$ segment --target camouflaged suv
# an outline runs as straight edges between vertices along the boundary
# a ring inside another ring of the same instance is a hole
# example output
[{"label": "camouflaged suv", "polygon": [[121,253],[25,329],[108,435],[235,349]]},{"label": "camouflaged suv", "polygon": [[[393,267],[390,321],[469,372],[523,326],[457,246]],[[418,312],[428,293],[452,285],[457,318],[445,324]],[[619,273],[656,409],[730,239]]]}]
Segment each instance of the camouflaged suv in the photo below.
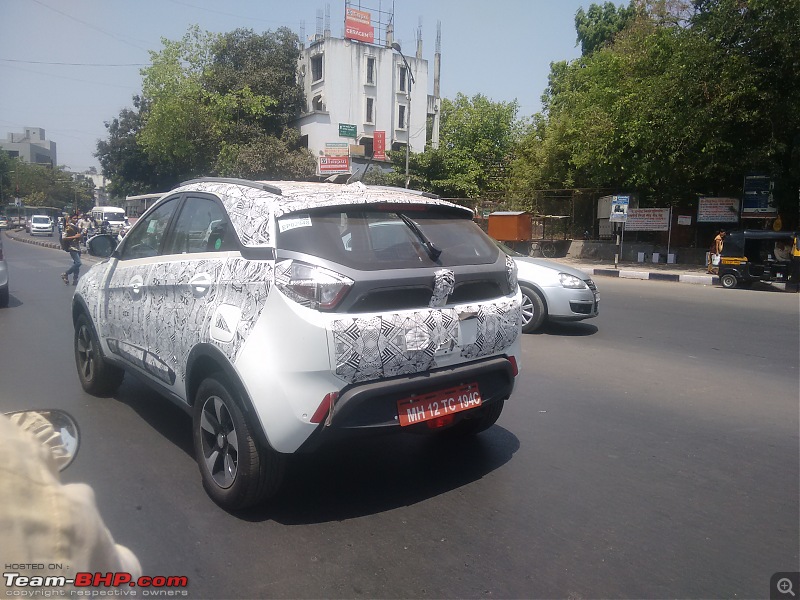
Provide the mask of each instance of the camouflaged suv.
[{"label": "camouflaged suv", "polygon": [[252,181],[208,178],[191,181],[166,194],[141,217],[117,247],[101,235],[91,241],[90,254],[110,257],[81,277],[73,299],[74,349],[79,378],[87,393],[111,395],[121,383],[125,371],[132,371],[192,415],[194,447],[205,489],[218,504],[229,509],[246,508],[274,494],[281,482],[286,454],[312,450],[333,436],[404,431],[479,433],[494,424],[513,390],[520,350],[520,295],[514,263],[473,223],[471,211],[428,194],[409,190],[351,184]]}]

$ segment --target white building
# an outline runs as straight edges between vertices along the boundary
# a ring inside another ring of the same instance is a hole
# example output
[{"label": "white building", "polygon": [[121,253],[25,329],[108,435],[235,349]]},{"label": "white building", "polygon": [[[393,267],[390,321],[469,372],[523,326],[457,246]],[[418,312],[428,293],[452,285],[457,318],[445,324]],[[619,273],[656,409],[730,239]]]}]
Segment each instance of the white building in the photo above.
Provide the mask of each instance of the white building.
[{"label": "white building", "polygon": [[[431,142],[438,146],[439,116],[439,43],[435,57],[434,95],[428,96],[429,62],[422,58],[422,40],[417,38],[416,48],[402,48],[402,54],[392,47],[392,32],[390,24],[385,33],[385,40],[363,42],[352,39],[332,38],[328,28],[307,47],[302,49],[299,61],[299,71],[307,102],[306,110],[297,121],[301,133],[318,162],[318,172],[322,175],[345,171],[343,157],[350,154],[353,172],[373,158],[374,163],[381,164],[380,138],[385,137],[384,150],[404,151],[410,139],[410,152],[423,152],[428,141],[428,129],[432,131]],[[363,23],[369,25],[369,12],[347,10],[365,15]],[[346,36],[351,34],[346,22]]]},{"label": "white building", "polygon": [[8,133],[6,141],[0,141],[0,147],[13,158],[18,158],[24,162],[35,164],[46,165],[52,167],[57,165],[56,142],[47,141],[44,128],[25,127],[23,133]]}]

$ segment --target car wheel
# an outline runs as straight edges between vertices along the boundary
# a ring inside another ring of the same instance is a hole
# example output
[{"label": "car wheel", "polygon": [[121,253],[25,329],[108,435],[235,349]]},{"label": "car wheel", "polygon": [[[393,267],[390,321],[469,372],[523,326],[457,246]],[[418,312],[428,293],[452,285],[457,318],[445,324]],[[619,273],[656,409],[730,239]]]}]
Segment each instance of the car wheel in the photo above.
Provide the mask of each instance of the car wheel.
[{"label": "car wheel", "polygon": [[204,488],[215,503],[228,510],[236,510],[253,506],[274,495],[278,490],[283,477],[285,462],[284,456],[271,448],[258,442],[252,425],[242,411],[239,403],[231,393],[232,387],[224,377],[218,374],[207,378],[199,385],[194,404],[193,435],[195,455],[201,474]]},{"label": "car wheel", "polygon": [[0,308],[4,308],[8,307],[9,303],[9,291],[8,286],[4,288],[0,289]]},{"label": "car wheel", "polygon": [[88,315],[83,314],[78,317],[75,327],[74,338],[74,353],[79,379],[84,390],[92,395],[103,396],[110,395],[118,389],[124,377],[124,370],[106,361],[102,354],[99,341]]},{"label": "car wheel", "polygon": [[466,417],[450,428],[443,431],[445,434],[460,436],[466,436],[475,435],[488,429],[497,422],[500,416],[504,407],[504,399],[490,403],[481,409],[475,409],[476,413],[482,410],[482,413],[471,418]]},{"label": "car wheel", "polygon": [[521,313],[522,315],[522,332],[527,333],[535,331],[542,325],[547,316],[544,302],[538,293],[526,286],[521,285],[522,299]]},{"label": "car wheel", "polygon": [[720,277],[720,282],[723,287],[727,289],[732,289],[736,287],[738,283],[738,281],[735,275],[728,273]]}]

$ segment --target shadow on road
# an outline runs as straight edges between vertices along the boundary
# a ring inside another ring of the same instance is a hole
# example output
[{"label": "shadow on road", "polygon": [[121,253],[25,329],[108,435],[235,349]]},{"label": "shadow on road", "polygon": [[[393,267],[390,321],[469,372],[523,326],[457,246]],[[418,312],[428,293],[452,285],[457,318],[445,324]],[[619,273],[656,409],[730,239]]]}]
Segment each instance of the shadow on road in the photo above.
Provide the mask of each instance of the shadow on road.
[{"label": "shadow on road", "polygon": [[[496,425],[485,432],[470,438],[405,434],[333,442],[323,446],[313,454],[289,455],[284,484],[278,496],[260,507],[236,513],[237,518],[254,522],[272,520],[288,525],[322,523],[374,514],[426,500],[478,480],[508,462],[519,448],[519,440],[506,429]],[[129,373],[115,398],[130,407],[157,432],[188,455],[193,457],[191,417],[178,407],[149,389]]]},{"label": "shadow on road", "polygon": [[560,322],[548,321],[545,325],[538,330],[527,335],[555,335],[567,337],[582,337],[596,334],[599,330],[597,326],[583,322]]}]

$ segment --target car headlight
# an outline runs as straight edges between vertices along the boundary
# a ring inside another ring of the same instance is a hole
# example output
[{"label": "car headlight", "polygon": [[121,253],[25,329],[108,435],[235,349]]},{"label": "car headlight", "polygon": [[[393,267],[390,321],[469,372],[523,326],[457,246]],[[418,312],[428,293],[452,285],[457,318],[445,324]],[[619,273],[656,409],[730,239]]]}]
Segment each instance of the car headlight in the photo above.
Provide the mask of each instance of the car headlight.
[{"label": "car headlight", "polygon": [[566,288],[573,289],[581,289],[587,287],[584,281],[572,275],[565,273],[559,273],[559,279],[562,286]]}]

